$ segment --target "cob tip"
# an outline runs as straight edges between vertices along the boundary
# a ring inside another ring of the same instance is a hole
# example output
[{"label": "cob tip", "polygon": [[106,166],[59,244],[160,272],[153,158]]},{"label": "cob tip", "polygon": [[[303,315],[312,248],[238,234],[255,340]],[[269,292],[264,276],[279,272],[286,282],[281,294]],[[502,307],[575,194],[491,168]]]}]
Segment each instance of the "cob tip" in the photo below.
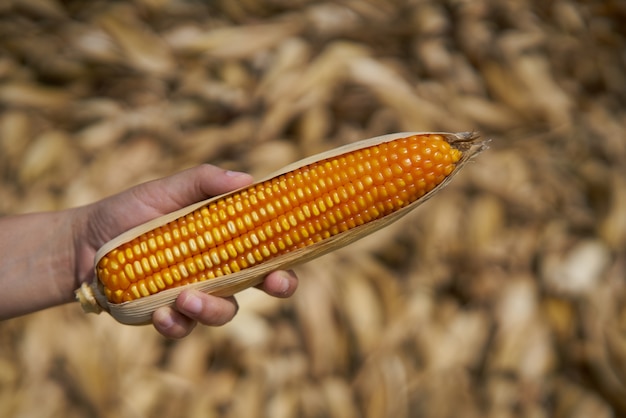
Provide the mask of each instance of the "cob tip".
[{"label": "cob tip", "polygon": [[489,148],[488,144],[491,142],[491,139],[480,139],[480,134],[476,131],[469,131],[465,132],[460,132],[450,136],[447,140],[453,146],[463,152],[466,152],[473,148],[471,155],[473,157]]}]

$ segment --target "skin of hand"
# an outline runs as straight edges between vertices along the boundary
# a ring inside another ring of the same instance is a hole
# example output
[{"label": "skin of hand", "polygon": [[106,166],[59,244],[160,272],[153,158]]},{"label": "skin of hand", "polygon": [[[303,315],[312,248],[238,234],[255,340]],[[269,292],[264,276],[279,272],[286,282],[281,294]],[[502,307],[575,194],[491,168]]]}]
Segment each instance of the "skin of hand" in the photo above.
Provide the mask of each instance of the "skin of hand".
[{"label": "skin of hand", "polygon": [[[253,180],[248,174],[224,170],[212,165],[204,164],[158,180],[144,183],[89,205],[62,211],[9,216],[0,219],[0,250],[6,267],[0,275],[0,286],[3,290],[3,303],[0,307],[0,319],[5,319],[69,302],[74,300],[74,291],[84,282],[91,282],[94,278],[93,264],[96,251],[105,243],[128,229],[201,200],[249,185]],[[184,290],[177,299],[174,308],[162,307],[153,314],[153,325],[163,336],[170,338],[181,338],[189,334],[198,323],[210,326],[223,325],[232,319],[239,308],[234,297],[222,298],[191,290]],[[277,271],[268,275],[259,288],[272,296],[284,298],[293,295],[297,286],[297,278],[292,271]]]}]

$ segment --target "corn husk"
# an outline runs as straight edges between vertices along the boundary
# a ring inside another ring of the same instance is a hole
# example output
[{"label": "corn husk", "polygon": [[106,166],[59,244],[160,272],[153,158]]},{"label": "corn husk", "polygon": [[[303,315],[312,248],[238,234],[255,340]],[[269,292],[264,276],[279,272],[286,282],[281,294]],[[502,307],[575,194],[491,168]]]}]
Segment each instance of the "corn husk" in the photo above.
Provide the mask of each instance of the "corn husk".
[{"label": "corn husk", "polygon": [[[104,295],[101,284],[97,278],[90,284],[84,284],[76,292],[77,297],[86,312],[96,312],[107,311],[119,322],[131,325],[145,324],[150,322],[154,311],[160,307],[172,306],[180,293],[185,289],[192,288],[219,296],[230,296],[242,290],[259,284],[267,274],[273,271],[284,269],[306,262],[349,244],[386,226],[402,217],[428,199],[445,186],[468,160],[486,148],[486,142],[479,139],[478,134],[471,132],[462,133],[439,133],[453,146],[463,151],[463,155],[453,171],[442,183],[413,203],[389,215],[328,238],[309,246],[290,252],[249,268],[217,278],[190,284],[167,290],[134,301],[117,304],[110,303]],[[95,265],[110,251],[142,234],[188,214],[216,200],[236,192],[235,191],[199,202],[153,220],[132,229],[124,233],[103,245],[95,255]],[[405,132],[375,137],[350,144],[309,157],[289,165],[259,181],[263,182],[312,163],[367,147],[422,133],[414,132]]]}]

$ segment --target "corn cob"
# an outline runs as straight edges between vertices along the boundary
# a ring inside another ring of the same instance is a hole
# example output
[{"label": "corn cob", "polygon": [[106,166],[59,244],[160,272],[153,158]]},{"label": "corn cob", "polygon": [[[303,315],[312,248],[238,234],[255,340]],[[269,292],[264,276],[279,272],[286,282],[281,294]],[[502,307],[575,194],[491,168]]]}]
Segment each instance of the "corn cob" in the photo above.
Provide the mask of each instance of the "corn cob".
[{"label": "corn cob", "polygon": [[[245,188],[186,209],[184,214],[175,213],[176,218],[164,219],[158,226],[134,233],[131,239],[116,240],[99,251],[96,264],[97,288],[100,292],[100,305],[117,306],[139,302],[190,284],[218,280],[239,275],[245,278],[245,284],[231,286],[234,291],[256,283],[240,273],[251,270],[267,273],[267,266],[283,267],[272,260],[283,259],[294,262],[314,257],[305,251],[325,246],[321,254],[372,231],[352,232],[368,225],[375,225],[391,215],[412,206],[440,186],[472,152],[476,137],[472,134],[434,134],[402,134],[390,140],[386,137],[372,139],[354,149],[306,160],[285,172]],[[330,246],[324,242],[339,242]]]}]

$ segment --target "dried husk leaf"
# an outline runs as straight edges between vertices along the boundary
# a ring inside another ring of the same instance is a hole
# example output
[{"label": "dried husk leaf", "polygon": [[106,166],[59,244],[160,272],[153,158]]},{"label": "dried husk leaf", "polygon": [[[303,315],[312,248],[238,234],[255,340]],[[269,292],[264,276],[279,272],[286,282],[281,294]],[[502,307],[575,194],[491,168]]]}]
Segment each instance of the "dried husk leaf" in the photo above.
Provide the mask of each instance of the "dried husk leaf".
[{"label": "dried husk leaf", "polygon": [[186,27],[175,30],[167,36],[167,40],[175,51],[192,54],[203,53],[214,57],[227,58],[241,58],[253,55],[278,43],[284,39],[297,33],[301,27],[301,23],[297,21],[289,21],[270,24],[255,25],[233,28],[219,28],[208,31],[200,30],[196,28]]},{"label": "dried husk leaf", "polygon": [[[450,143],[464,152],[455,169],[442,183],[421,198],[409,205],[385,217],[365,224],[321,241],[313,245],[296,250],[243,270],[217,278],[162,291],[156,294],[133,301],[119,304],[113,304],[107,301],[97,278],[91,285],[85,284],[75,292],[86,312],[99,312],[103,309],[107,311],[119,322],[134,325],[150,323],[153,312],[160,307],[171,306],[183,289],[192,288],[219,296],[229,296],[260,283],[266,275],[273,271],[285,269],[306,262],[349,244],[397,220],[418,206],[447,184],[450,180],[469,159],[486,148],[486,143],[478,138],[477,133],[467,132],[454,134],[438,132]],[[95,258],[96,265],[102,257],[112,250],[144,233],[181,217],[224,196],[211,198],[158,218],[132,229],[124,233],[102,246],[98,251]],[[404,132],[376,137],[343,146],[302,160],[287,166],[264,179],[259,180],[260,183],[293,170],[320,160],[333,157],[367,147],[414,135],[429,134],[422,132]]]},{"label": "dried husk leaf", "polygon": [[53,130],[42,133],[33,139],[32,143],[25,151],[20,163],[19,174],[19,181],[26,184],[38,181],[44,181],[48,182],[53,181],[45,177],[52,172],[56,174],[56,181],[60,182],[65,181],[73,176],[78,165],[78,157],[69,137],[66,132],[58,130]]},{"label": "dried husk leaf", "polygon": [[17,168],[22,156],[26,151],[31,132],[31,121],[28,115],[22,111],[7,111],[0,118],[0,162],[6,167]]},{"label": "dried husk leaf", "polygon": [[439,107],[415,94],[413,87],[404,79],[390,68],[371,58],[354,59],[350,64],[351,79],[367,87],[384,103],[394,110],[402,126],[407,129],[413,126],[431,127],[432,130],[436,126],[449,126],[451,122],[448,114]]},{"label": "dried husk leaf", "polygon": [[[346,368],[348,360],[343,354],[349,344],[347,336],[342,331],[341,326],[337,318],[337,308],[335,303],[339,298],[339,292],[334,283],[345,274],[345,269],[335,268],[330,274],[326,268],[318,263],[310,263],[300,269],[305,277],[317,277],[316,281],[302,281],[301,290],[295,298],[295,312],[299,321],[304,344],[308,353],[307,366],[311,375],[318,377],[332,375]],[[334,253],[330,253],[328,265],[337,265]]]},{"label": "dried husk leaf", "polygon": [[123,6],[104,14],[99,20],[99,24],[115,41],[123,52],[126,59],[126,64],[143,72],[166,75],[173,71],[174,63],[170,51],[162,40],[138,19],[134,17],[132,11]]},{"label": "dried husk leaf", "polygon": [[65,106],[71,101],[71,95],[66,92],[59,89],[51,88],[25,82],[16,82],[11,84],[5,84],[0,86],[0,103],[10,106],[31,108],[51,110],[56,110]]}]

